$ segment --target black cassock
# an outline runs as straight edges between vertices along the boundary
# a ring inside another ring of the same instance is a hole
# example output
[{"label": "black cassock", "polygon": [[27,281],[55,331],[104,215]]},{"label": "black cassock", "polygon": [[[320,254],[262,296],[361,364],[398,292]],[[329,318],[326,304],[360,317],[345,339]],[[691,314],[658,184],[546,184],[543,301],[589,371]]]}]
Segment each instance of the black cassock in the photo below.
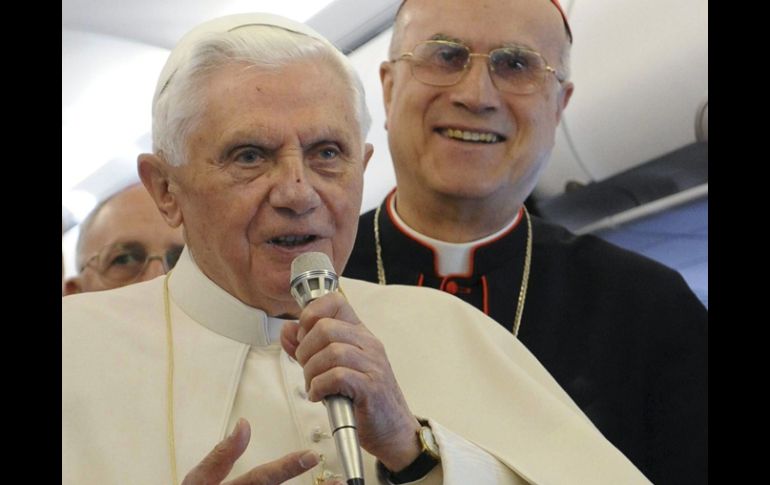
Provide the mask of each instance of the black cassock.
[{"label": "black cassock", "polygon": [[[590,235],[580,236],[532,216],[533,245],[529,283],[518,336],[599,429],[624,454],[655,484],[707,484],[708,344],[707,311],[677,271]],[[444,278],[436,275],[433,250],[405,234],[391,221],[387,197],[381,208],[379,227],[386,284],[422,285],[448,291],[480,309],[511,331],[523,272],[528,226],[524,218],[506,234],[474,250],[472,275]],[[355,246],[343,275],[377,283],[373,210],[361,216]]]}]

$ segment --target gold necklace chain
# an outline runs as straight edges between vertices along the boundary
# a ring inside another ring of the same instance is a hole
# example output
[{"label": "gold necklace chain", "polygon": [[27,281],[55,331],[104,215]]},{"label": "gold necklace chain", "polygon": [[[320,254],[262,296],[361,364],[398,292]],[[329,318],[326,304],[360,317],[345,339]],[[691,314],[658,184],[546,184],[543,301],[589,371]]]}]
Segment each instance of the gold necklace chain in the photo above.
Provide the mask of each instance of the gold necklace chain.
[{"label": "gold necklace chain", "polygon": [[178,480],[175,443],[174,422],[174,396],[173,391],[174,371],[173,337],[170,313],[170,301],[169,296],[168,283],[171,272],[169,270],[164,279],[164,292],[163,296],[164,302],[164,311],[166,323],[167,351],[167,428],[171,470],[172,480],[173,485],[178,484]]},{"label": "gold necklace chain", "polygon": [[[532,245],[532,229],[530,216],[525,206],[523,206],[527,225],[527,239],[525,257],[522,280],[518,297],[513,329],[513,335],[517,336],[519,332],[526,296],[531,263]],[[382,249],[380,240],[379,221],[382,205],[378,205],[375,211],[374,220],[374,229],[378,283],[381,285],[386,285],[386,279],[384,265],[382,257]]]}]

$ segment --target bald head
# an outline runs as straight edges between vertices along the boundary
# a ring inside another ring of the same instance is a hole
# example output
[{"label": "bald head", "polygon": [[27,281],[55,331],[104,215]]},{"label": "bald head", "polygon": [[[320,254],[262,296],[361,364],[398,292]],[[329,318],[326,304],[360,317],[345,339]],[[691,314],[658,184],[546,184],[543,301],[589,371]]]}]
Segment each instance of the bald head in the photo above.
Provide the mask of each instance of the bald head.
[{"label": "bald head", "polygon": [[[108,198],[95,208],[82,225],[77,247],[76,261],[80,274],[67,282],[67,294],[108,289],[116,286],[100,280],[96,271],[89,267],[83,268],[89,261],[105,247],[118,244],[139,243],[145,246],[151,254],[162,254],[170,247],[184,245],[181,227],[171,228],[162,217],[153,200],[142,184],[135,184]],[[136,281],[141,281],[161,274],[151,270],[148,265],[147,271]],[[153,261],[150,265],[161,265]]]}]

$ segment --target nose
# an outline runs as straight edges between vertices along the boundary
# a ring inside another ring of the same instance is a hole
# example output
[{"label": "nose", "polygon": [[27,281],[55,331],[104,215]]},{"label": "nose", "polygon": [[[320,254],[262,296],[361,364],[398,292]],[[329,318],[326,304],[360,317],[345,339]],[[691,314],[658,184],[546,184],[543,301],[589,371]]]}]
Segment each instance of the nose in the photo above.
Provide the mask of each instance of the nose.
[{"label": "nose", "polygon": [[287,211],[293,215],[301,215],[311,212],[320,205],[320,197],[310,180],[303,160],[299,157],[293,157],[285,163],[278,163],[279,167],[272,175],[274,182],[269,195],[269,204],[280,211]]},{"label": "nose", "polygon": [[491,77],[491,73],[488,67],[488,57],[480,54],[471,54],[470,64],[460,82],[451,88],[450,97],[453,104],[475,113],[493,112],[500,108],[501,100],[500,92],[496,87]]},{"label": "nose", "polygon": [[162,255],[149,256],[145,267],[136,282],[145,281],[152,279],[165,274],[167,272]]}]

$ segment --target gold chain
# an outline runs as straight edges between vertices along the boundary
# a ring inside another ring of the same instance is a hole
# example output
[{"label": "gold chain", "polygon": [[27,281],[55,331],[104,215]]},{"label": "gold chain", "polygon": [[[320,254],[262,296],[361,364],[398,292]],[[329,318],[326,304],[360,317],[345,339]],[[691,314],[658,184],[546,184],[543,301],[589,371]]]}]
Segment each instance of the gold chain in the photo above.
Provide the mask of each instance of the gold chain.
[{"label": "gold chain", "polygon": [[170,313],[170,307],[168,283],[171,272],[169,270],[164,279],[164,309],[166,324],[167,348],[167,427],[172,479],[172,484],[175,485],[178,483],[176,456],[174,426],[174,396],[173,391],[174,371],[173,337]]},{"label": "gold chain", "polygon": [[[530,216],[525,206],[523,206],[525,216],[527,224],[527,239],[522,281],[519,292],[513,330],[513,335],[517,336],[519,331],[527,290],[531,263],[532,245],[532,229]],[[385,286],[386,281],[384,265],[382,257],[382,249],[380,240],[379,223],[379,219],[382,205],[378,205],[375,211],[374,220],[374,229],[376,256],[378,283]]]},{"label": "gold chain", "polygon": [[381,208],[381,205],[378,205],[375,212],[374,221],[374,232],[376,247],[376,257],[377,267],[378,283],[381,285],[386,285],[385,271],[382,256],[382,249],[380,241],[379,224],[379,220]]},{"label": "gold chain", "polygon": [[514,337],[518,335],[519,330],[524,307],[527,289],[531,262],[532,246],[532,234],[531,219],[525,206],[523,206],[527,224],[527,241],[524,266],[522,280],[517,305],[517,309],[514,322],[513,333]]}]

